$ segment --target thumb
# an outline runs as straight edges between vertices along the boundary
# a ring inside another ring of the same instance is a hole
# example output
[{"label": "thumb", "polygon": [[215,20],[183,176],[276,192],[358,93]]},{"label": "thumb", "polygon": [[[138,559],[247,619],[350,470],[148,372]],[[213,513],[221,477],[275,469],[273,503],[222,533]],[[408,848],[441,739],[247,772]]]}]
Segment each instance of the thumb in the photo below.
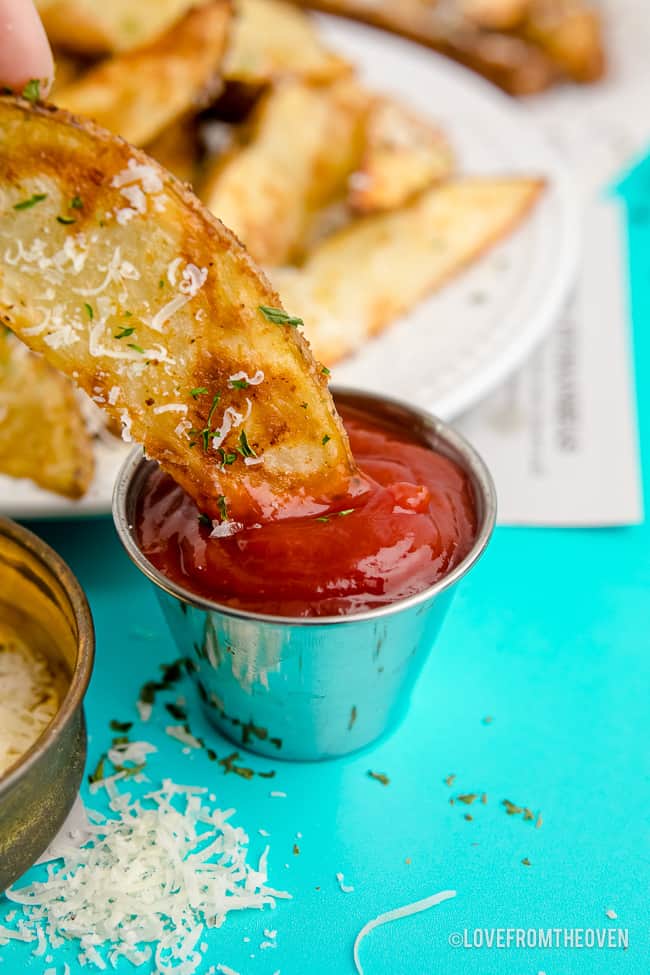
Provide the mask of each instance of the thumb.
[{"label": "thumb", "polygon": [[0,0],[0,86],[4,85],[20,92],[30,80],[35,79],[41,83],[40,91],[41,95],[46,95],[50,89],[54,74],[53,56],[44,29],[32,0]]}]

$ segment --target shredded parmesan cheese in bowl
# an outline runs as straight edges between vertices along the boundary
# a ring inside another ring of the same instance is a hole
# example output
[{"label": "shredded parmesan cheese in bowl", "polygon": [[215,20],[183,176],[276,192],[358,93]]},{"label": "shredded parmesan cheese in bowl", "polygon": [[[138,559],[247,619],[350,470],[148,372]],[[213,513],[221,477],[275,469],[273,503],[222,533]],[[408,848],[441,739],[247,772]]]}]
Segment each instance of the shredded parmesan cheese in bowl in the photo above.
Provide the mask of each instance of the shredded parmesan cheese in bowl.
[{"label": "shredded parmesan cheese in bowl", "polygon": [[0,776],[14,765],[25,752],[29,750],[56,715],[59,704],[58,680],[49,663],[41,654],[32,651],[6,627],[0,625]]}]

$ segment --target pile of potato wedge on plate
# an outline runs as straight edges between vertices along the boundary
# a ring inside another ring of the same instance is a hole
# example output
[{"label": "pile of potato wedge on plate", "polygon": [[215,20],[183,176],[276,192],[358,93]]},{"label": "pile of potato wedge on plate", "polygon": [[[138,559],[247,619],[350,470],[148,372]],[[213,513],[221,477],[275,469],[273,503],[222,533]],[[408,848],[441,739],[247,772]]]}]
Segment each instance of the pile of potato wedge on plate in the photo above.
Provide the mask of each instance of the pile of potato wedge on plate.
[{"label": "pile of potato wedge on plate", "polygon": [[[281,302],[300,322],[315,357],[327,368],[354,351],[508,234],[523,220],[544,190],[542,177],[457,175],[452,145],[443,130],[388,95],[368,90],[357,77],[355,66],[326,45],[309,13],[283,0],[112,0],[39,0],[38,6],[56,55],[57,75],[49,101],[77,117],[89,119],[151,156],[178,180],[179,194],[192,193],[237,236],[270,281],[267,303]],[[89,409],[62,374],[62,351],[28,341],[48,362],[27,351],[15,337],[0,335],[0,473],[29,478],[47,489],[76,499],[84,494],[93,478],[93,442],[88,430]],[[39,239],[39,222],[48,214],[70,240],[88,202],[75,193],[70,173],[70,192],[61,213],[34,206],[25,225],[33,240]],[[12,221],[0,215],[0,248],[12,256]],[[16,146],[0,147],[0,169],[6,179]],[[102,436],[120,431],[118,410]],[[29,321],[22,331],[5,315],[5,323],[27,341]],[[101,404],[111,391],[95,395],[91,386],[85,390]],[[83,180],[92,180],[91,153]],[[102,159],[97,157],[96,182],[101,180]],[[125,336],[134,330],[125,319],[121,326]],[[137,187],[129,199],[137,211]],[[215,239],[215,260],[219,260],[219,241]]]}]

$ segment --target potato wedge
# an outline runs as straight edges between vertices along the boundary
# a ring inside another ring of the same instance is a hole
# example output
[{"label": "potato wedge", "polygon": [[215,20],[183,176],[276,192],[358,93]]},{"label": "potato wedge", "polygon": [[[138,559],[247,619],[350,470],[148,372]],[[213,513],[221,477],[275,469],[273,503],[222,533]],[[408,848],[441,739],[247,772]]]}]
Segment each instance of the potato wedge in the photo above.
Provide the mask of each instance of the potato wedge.
[{"label": "potato wedge", "polygon": [[454,167],[453,153],[445,134],[428,120],[414,113],[397,101],[389,97],[377,97],[373,102],[368,116],[365,146],[361,164],[350,180],[349,204],[354,212],[367,213],[398,208],[418,193],[451,175]]},{"label": "potato wedge", "polygon": [[182,116],[197,109],[217,95],[222,85],[220,66],[226,48],[231,11],[229,0],[210,0],[210,2],[190,11],[164,34],[151,43],[103,62],[92,68],[76,82],[60,90],[56,98],[56,104],[76,114],[85,115],[136,145],[146,145]]},{"label": "potato wedge", "polygon": [[604,75],[606,58],[604,49],[603,30],[600,15],[594,7],[575,0],[530,0],[530,11],[521,29],[522,36],[538,45],[559,67],[563,73],[574,81],[585,83],[597,81]]},{"label": "potato wedge", "polygon": [[66,50],[86,56],[95,56],[122,52],[146,44],[169,27],[193,6],[197,6],[203,0],[36,0],[36,4],[51,42]]},{"label": "potato wedge", "polygon": [[0,327],[0,472],[17,478],[29,478],[43,488],[71,498],[79,498],[86,492],[92,479],[94,468],[93,450],[71,382],[38,356],[32,353],[10,333]]},{"label": "potato wedge", "polygon": [[359,348],[368,337],[376,334],[440,286],[517,226],[533,205],[543,188],[543,181],[524,177],[508,179],[483,178],[452,181],[427,191],[406,209],[363,218],[325,240],[301,269],[279,268],[271,277],[284,300],[301,309],[308,326],[305,332],[316,355],[329,365]]},{"label": "potato wedge", "polygon": [[160,133],[157,138],[146,147],[145,151],[166,169],[183,182],[193,183],[196,176],[200,151],[197,121],[194,117],[186,117],[177,121]]},{"label": "potato wedge", "polygon": [[462,15],[461,7],[444,6],[425,0],[406,0],[398,3],[392,0],[317,0],[293,0],[300,6],[342,15],[386,29],[428,46],[454,59],[476,71],[511,94],[524,95],[541,91],[549,87],[560,76],[557,67],[549,56],[537,46],[523,37],[503,32],[491,32],[483,30]]},{"label": "potato wedge", "polygon": [[280,78],[295,77],[316,83],[328,83],[352,72],[352,65],[326,47],[309,16],[283,0],[237,0],[236,13],[231,40],[224,64],[224,74],[227,80],[252,85],[263,85]]},{"label": "potato wedge", "polygon": [[0,99],[0,319],[53,366],[72,377],[112,418],[121,419],[126,435],[139,442],[180,483],[210,517],[250,524],[261,518],[323,508],[308,499],[345,493],[356,470],[344,430],[327,389],[326,380],[293,320],[279,310],[279,299],[237,240],[186,188],[146,155],[94,125],[47,106],[33,106],[23,100],[5,97]]},{"label": "potato wedge", "polygon": [[368,98],[355,82],[344,80],[334,85],[314,88],[297,81],[280,85],[271,89],[256,112],[248,143],[235,149],[222,160],[218,158],[208,172],[199,194],[208,207],[242,240],[255,260],[270,266],[290,261],[298,248],[313,213],[336,197],[344,195],[348,177],[359,161],[363,145],[363,131]]}]

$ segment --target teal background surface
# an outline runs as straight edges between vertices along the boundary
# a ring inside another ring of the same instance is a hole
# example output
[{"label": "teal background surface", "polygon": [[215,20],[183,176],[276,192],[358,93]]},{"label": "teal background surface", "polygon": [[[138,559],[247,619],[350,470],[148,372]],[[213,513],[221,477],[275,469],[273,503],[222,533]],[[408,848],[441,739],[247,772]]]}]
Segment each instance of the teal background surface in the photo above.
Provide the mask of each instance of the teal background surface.
[{"label": "teal background surface", "polygon": [[[365,753],[320,765],[293,765],[245,756],[245,765],[277,771],[272,782],[226,775],[200,752],[188,757],[163,732],[166,713],[159,708],[148,725],[133,730],[161,748],[149,761],[149,776],[208,786],[222,807],[236,806],[235,821],[249,831],[254,852],[262,849],[261,826],[270,832],[270,883],[293,894],[273,912],[232,914],[221,930],[210,932],[204,966],[221,963],[247,975],[351,975],[353,938],[365,922],[377,914],[449,887],[457,890],[457,897],[423,914],[377,930],[363,944],[361,953],[366,975],[617,975],[646,975],[650,970],[648,887],[650,876],[650,771],[648,726],[650,673],[650,526],[594,530],[498,529],[487,555],[462,585],[414,695],[408,718],[394,735]],[[88,593],[97,629],[97,661],[87,704],[90,768],[108,743],[110,718],[133,719],[139,686],[156,675],[158,663],[176,658],[152,590],[122,552],[108,518],[86,522],[32,524],[68,561]],[[633,171],[622,186],[629,212],[632,298],[640,428],[646,478],[645,505],[650,503],[650,161]],[[448,938],[466,928],[626,928],[629,933],[629,950],[453,948]],[[44,971],[50,965],[32,955],[30,945],[0,948],[2,975]],[[505,798],[543,813],[542,828],[506,814],[500,802]],[[193,730],[210,737],[220,758],[233,750],[196,716]],[[449,805],[450,794],[486,791],[488,804]],[[264,928],[277,928],[277,950],[258,950]],[[59,973],[67,959],[76,975],[75,951],[57,952],[53,965]],[[341,870],[355,891],[342,894],[334,876]],[[368,777],[368,769],[389,775],[388,787]],[[451,789],[442,781],[450,772],[458,776]],[[287,798],[270,798],[269,789],[286,791]],[[608,920],[605,909],[615,909],[619,920]],[[8,906],[0,898],[0,924]]]}]

